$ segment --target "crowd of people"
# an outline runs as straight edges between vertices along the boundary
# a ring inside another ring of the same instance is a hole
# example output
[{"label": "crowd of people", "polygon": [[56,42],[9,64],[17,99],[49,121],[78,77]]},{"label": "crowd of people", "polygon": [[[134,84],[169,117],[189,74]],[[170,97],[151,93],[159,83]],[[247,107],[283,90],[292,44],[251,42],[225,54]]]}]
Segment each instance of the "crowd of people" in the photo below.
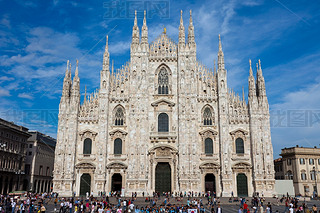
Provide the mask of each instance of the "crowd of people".
[{"label": "crowd of people", "polygon": [[[169,213],[203,213],[207,212],[222,213],[222,208],[228,208],[227,203],[222,204],[218,198],[212,193],[201,194],[189,192],[190,193],[164,193],[160,195],[159,193],[153,193],[152,196],[147,196],[137,202],[137,193],[132,193],[131,198],[122,198],[119,193],[111,192],[107,194],[102,194],[98,197],[93,197],[93,194],[82,197],[64,198],[59,197],[57,193],[48,193],[38,194],[28,193],[23,196],[0,196],[0,213],[45,213],[49,204],[55,213],[132,213],[150,213],[154,212],[158,213],[162,212]],[[230,197],[229,202],[238,205],[238,213],[265,213],[280,212],[277,210],[273,212],[272,206],[284,206],[281,212],[298,213],[320,213],[315,205],[309,206],[304,202],[299,202],[298,198],[285,197],[277,199],[276,203],[266,202],[264,198],[256,196],[251,199]],[[145,196],[144,192],[142,195]]]}]

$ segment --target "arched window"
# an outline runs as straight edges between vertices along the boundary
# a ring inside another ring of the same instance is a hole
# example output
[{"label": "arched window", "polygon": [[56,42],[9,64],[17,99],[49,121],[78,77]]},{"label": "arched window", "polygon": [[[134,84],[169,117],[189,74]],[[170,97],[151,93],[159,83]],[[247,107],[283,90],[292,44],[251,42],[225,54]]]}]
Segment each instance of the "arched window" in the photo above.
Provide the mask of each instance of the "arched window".
[{"label": "arched window", "polygon": [[244,154],[244,142],[242,138],[237,138],[235,144],[236,142],[236,154]]},{"label": "arched window", "polygon": [[160,115],[159,113],[158,120],[158,132],[168,132],[169,130],[169,118],[167,114],[165,113],[161,113]]},{"label": "arched window", "polygon": [[169,79],[168,72],[165,68],[161,68],[161,69],[158,75],[158,94],[168,94],[169,86]]},{"label": "arched window", "polygon": [[84,141],[83,154],[91,154],[92,150],[92,140],[90,138],[86,138]]},{"label": "arched window", "polygon": [[203,113],[203,125],[212,125],[213,121],[212,123],[212,116],[213,118],[211,110],[209,107],[206,107]]},{"label": "arched window", "polygon": [[117,126],[123,126],[124,124],[124,109],[120,106],[118,106],[115,111],[115,119],[114,124]]},{"label": "arched window", "polygon": [[122,154],[122,140],[119,138],[118,138],[114,140],[114,153],[115,155],[119,155]]},{"label": "arched window", "polygon": [[205,141],[205,154],[213,154],[213,140],[210,138],[206,138]]}]

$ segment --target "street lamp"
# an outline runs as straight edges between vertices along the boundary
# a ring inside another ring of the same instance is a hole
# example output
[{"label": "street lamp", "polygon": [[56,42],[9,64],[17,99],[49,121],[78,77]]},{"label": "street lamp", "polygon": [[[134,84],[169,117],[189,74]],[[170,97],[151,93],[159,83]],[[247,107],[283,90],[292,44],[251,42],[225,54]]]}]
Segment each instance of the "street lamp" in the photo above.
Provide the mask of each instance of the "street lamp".
[{"label": "street lamp", "polygon": [[2,148],[6,147],[6,144],[4,143],[0,143],[0,147]]},{"label": "street lamp", "polygon": [[315,183],[315,187],[314,192],[316,196],[317,193],[317,183],[316,179],[317,181],[316,176],[316,170],[314,165],[313,167],[314,177]]}]

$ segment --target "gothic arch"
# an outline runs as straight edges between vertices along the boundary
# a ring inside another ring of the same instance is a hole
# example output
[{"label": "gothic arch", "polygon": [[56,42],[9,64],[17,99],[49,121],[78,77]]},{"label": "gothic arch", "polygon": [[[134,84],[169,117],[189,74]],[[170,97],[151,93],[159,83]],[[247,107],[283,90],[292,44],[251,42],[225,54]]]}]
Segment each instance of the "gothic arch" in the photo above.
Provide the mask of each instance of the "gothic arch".
[{"label": "gothic arch", "polygon": [[172,74],[171,70],[166,64],[162,63],[164,64],[159,65],[155,73],[155,90],[156,94],[165,95],[172,94],[172,78],[171,80]]},{"label": "gothic arch", "polygon": [[208,104],[204,105],[201,111],[201,119],[202,117],[201,121],[202,125],[206,126],[210,126],[214,125],[215,121],[214,111],[213,107]]},{"label": "gothic arch", "polygon": [[125,108],[121,105],[120,104],[116,106],[113,111],[113,125],[118,126],[125,126],[126,121],[125,117],[126,118]]}]

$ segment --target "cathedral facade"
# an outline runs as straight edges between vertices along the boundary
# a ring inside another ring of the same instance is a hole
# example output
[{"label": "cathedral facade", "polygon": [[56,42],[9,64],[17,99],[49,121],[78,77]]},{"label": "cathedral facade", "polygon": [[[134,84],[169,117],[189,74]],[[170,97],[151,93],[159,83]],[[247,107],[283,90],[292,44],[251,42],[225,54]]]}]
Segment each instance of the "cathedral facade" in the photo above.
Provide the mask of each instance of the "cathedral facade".
[{"label": "cathedral facade", "polygon": [[221,41],[219,35],[219,47],[217,64],[212,71],[198,61],[192,16],[190,10],[190,16],[187,39],[181,13],[178,44],[169,38],[165,31],[153,42],[148,42],[148,31],[145,13],[140,37],[136,14],[134,21],[130,54],[130,61],[115,71],[109,61],[108,37],[103,58],[103,65],[100,74],[100,88],[80,102],[80,80],[78,74],[78,63],[72,80],[71,75],[71,65],[67,65],[59,109],[59,118],[54,171],[53,190],[62,196],[83,195],[90,192],[95,196],[102,192],[118,191],[127,196],[136,191],[140,197],[143,191],[145,195],[155,192],[214,192],[219,196],[251,196],[255,192],[271,197],[274,192],[274,184],[273,151],[270,132],[269,108],[260,61],[257,65],[256,78],[254,78],[250,60],[248,84],[248,102],[228,88],[227,75]]}]

